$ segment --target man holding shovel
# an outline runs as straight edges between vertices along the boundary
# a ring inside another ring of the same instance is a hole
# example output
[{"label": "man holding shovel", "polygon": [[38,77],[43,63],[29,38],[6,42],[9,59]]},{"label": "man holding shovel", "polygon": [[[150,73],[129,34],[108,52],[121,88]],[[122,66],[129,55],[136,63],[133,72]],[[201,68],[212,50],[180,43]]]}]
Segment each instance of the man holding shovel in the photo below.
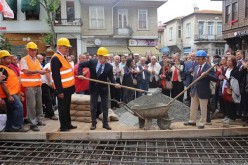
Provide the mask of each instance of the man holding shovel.
[{"label": "man holding shovel", "polygon": [[192,98],[191,97],[190,115],[190,119],[188,122],[184,123],[184,125],[189,126],[196,126],[196,123],[197,113],[199,105],[200,105],[201,113],[201,117],[199,122],[198,129],[203,129],[206,122],[207,116],[207,108],[208,100],[210,97],[211,92],[210,89],[210,81],[217,81],[217,78],[213,69],[207,73],[206,71],[211,67],[206,61],[207,53],[203,50],[199,50],[196,54],[196,60],[198,64],[194,69],[194,73],[193,80],[194,81],[201,76],[202,78],[194,84],[191,88],[190,94]]},{"label": "man holding shovel", "polygon": [[[114,79],[113,72],[113,66],[107,62],[108,60],[108,51],[105,47],[100,47],[97,52],[98,59],[90,59],[89,61],[85,62],[81,62],[78,67],[78,74],[79,78],[83,79],[82,72],[82,68],[86,67],[90,69],[90,78],[95,80],[99,80],[99,82],[91,81],[89,86],[90,94],[90,100],[91,116],[92,124],[90,128],[91,130],[95,130],[96,128],[97,120],[96,122],[97,112],[97,102],[99,95],[101,99],[101,109],[103,114],[103,118],[102,122],[103,124],[103,128],[109,130],[113,129],[109,126],[108,121],[108,86],[105,84],[100,83],[100,81],[107,82],[108,80],[112,83],[116,83]],[[115,88],[120,88],[120,84],[115,84]]]}]

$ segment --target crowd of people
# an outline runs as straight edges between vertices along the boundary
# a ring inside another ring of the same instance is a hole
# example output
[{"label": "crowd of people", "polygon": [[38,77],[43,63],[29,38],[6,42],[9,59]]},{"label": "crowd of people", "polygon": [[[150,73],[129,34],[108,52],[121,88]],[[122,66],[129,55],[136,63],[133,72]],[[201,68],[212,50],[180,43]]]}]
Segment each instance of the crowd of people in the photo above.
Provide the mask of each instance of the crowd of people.
[{"label": "crowd of people", "polygon": [[[79,94],[90,95],[91,114],[92,124],[90,128],[92,130],[96,129],[97,121],[97,108],[99,97],[101,101],[101,109],[103,113],[103,129],[112,130],[107,121],[108,111],[109,94],[108,85],[90,81],[88,79],[93,79],[106,82],[108,81],[116,85],[110,87],[110,98],[122,102],[127,103],[138,97],[142,96],[146,92],[136,92],[132,90],[120,87],[120,84],[125,86],[137,88],[147,91],[151,88],[161,88],[163,94],[173,98],[177,96],[195,80],[201,76],[202,78],[187,90],[187,96],[184,100],[184,94],[176,99],[183,103],[189,102],[191,112],[189,120],[183,124],[187,126],[197,126],[196,121],[198,108],[200,107],[201,115],[198,126],[199,129],[203,129],[206,124],[211,124],[211,119],[219,113],[223,113],[223,123],[228,124],[239,117],[248,122],[248,102],[246,101],[248,97],[248,58],[245,59],[242,50],[237,50],[233,55],[229,50],[224,56],[210,56],[203,50],[193,52],[181,59],[179,52],[170,56],[166,53],[163,54],[160,62],[156,56],[149,53],[145,56],[142,56],[137,53],[132,54],[109,55],[108,51],[105,47],[100,47],[94,56],[86,52],[78,55],[78,62],[74,61],[74,56],[69,56],[68,51],[71,46],[68,38],[60,38],[57,42],[57,50],[50,60],[45,63],[44,55],[37,54],[38,46],[33,42],[29,42],[26,47],[28,54],[18,61],[17,57],[12,55],[6,50],[0,50],[0,57],[1,61],[0,68],[0,98],[4,100],[6,107],[7,120],[6,124],[5,131],[16,132],[26,132],[30,129],[34,131],[40,131],[39,126],[45,126],[46,124],[40,120],[43,114],[48,119],[60,121],[60,131],[67,131],[78,128],[71,124],[70,111],[71,95],[75,93]],[[119,108],[119,105],[115,102],[111,102],[111,109]],[[22,126],[26,118],[30,125],[29,129]],[[53,109],[57,106],[59,114],[59,119],[55,114]]]}]

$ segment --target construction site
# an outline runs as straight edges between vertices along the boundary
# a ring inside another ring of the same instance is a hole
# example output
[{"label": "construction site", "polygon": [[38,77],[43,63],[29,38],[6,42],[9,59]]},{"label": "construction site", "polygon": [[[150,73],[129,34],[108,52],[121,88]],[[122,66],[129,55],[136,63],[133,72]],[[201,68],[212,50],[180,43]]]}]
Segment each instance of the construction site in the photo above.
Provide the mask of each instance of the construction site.
[{"label": "construction site", "polygon": [[[78,109],[78,113],[85,114],[78,117],[72,117],[73,124],[77,125],[77,129],[70,130],[69,132],[59,132],[59,122],[47,119],[43,119],[47,126],[40,127],[41,131],[37,132],[29,131],[25,133],[0,132],[0,160],[1,164],[26,164],[97,164],[101,165],[110,164],[248,164],[248,138],[247,134],[248,128],[246,122],[238,120],[227,126],[223,125],[220,119],[216,119],[212,120],[212,125],[207,125],[203,130],[193,126],[188,127],[184,126],[183,122],[188,116],[184,118],[176,116],[181,110],[183,114],[188,115],[188,110],[183,108],[177,108],[182,105],[176,101],[170,108],[168,113],[168,117],[173,119],[169,122],[164,122],[162,127],[156,124],[158,124],[154,118],[149,128],[145,122],[145,128],[139,128],[140,124],[137,117],[126,110],[121,109],[113,110],[114,114],[118,114],[118,121],[110,121],[111,130],[102,129],[101,119],[98,122],[96,130],[89,130],[91,123],[87,122],[88,118],[83,116],[88,113]],[[156,98],[161,95],[143,96],[145,97],[135,100],[147,102],[147,99]],[[89,101],[87,98],[86,100],[80,101],[87,110],[86,105]],[[73,105],[85,96],[78,99],[71,99]],[[76,111],[75,104],[74,109],[75,110],[71,110],[75,115]]]}]

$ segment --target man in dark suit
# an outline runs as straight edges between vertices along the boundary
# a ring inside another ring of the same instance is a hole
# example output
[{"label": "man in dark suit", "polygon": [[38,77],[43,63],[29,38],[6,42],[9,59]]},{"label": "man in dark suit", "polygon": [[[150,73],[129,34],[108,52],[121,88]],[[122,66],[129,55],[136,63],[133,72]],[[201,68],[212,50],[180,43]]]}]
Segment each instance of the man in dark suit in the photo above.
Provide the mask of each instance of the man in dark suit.
[{"label": "man in dark suit", "polygon": [[[195,52],[192,52],[190,55],[191,60],[190,61],[186,61],[185,64],[184,70],[185,78],[185,86],[188,87],[192,82],[193,78],[193,74],[194,68],[198,65],[196,61],[195,60]],[[191,100],[190,93],[190,88],[187,92],[187,97],[185,101],[189,101]]]},{"label": "man in dark suit", "polygon": [[196,126],[196,123],[197,113],[199,105],[200,105],[201,112],[201,116],[198,127],[199,129],[203,129],[206,122],[207,116],[207,112],[208,98],[209,100],[211,94],[210,87],[210,81],[217,81],[217,78],[213,69],[210,72],[206,73],[206,71],[211,67],[207,62],[206,64],[206,59],[207,55],[205,51],[201,50],[199,50],[196,54],[196,60],[199,66],[195,67],[194,72],[193,81],[195,80],[203,74],[203,78],[201,79],[192,86],[190,94],[192,98],[191,97],[190,115],[190,119],[188,122],[184,123],[184,125],[189,126]]},{"label": "man in dark suit", "polygon": [[[83,75],[82,74],[82,70],[85,66],[86,67],[90,69],[90,78],[98,80],[107,82],[108,80],[112,83],[116,83],[113,74],[113,67],[111,64],[107,63],[108,59],[108,51],[105,47],[100,47],[97,52],[97,54],[98,58],[89,60],[90,61],[80,63],[78,69],[78,75]],[[100,95],[101,101],[101,109],[103,114],[103,118],[102,122],[103,124],[103,128],[110,130],[112,129],[109,125],[107,120],[108,116],[108,87],[107,85],[91,81],[89,86],[90,94],[90,102],[91,116],[92,124],[90,128],[91,130],[95,130],[96,128],[97,120],[96,122],[97,114],[97,104],[98,98]],[[116,88],[120,88],[120,84],[116,84],[115,86]],[[84,77],[80,76],[79,78],[83,78]]]}]

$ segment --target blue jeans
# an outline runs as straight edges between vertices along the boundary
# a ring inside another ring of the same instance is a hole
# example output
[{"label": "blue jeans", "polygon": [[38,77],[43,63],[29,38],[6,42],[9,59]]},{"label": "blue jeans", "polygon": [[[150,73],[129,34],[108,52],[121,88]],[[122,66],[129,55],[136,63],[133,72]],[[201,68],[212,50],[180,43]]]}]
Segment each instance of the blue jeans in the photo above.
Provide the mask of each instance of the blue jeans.
[{"label": "blue jeans", "polygon": [[13,99],[14,97],[14,101],[13,103],[9,103],[7,98],[4,98],[5,104],[6,102],[7,114],[7,120],[5,129],[9,129],[11,128],[18,129],[22,127],[23,121],[23,106],[18,96],[19,95],[12,95]]}]

